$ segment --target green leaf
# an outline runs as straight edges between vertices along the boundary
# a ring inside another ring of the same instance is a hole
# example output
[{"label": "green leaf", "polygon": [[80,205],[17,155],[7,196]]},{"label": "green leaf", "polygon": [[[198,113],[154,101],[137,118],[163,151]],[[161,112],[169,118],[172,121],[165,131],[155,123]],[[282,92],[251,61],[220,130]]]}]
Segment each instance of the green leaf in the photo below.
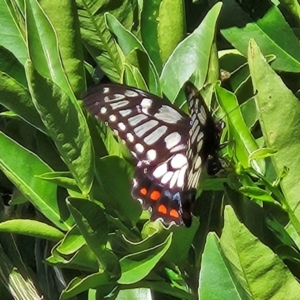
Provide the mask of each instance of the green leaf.
[{"label": "green leaf", "polygon": [[[171,283],[162,281],[160,277],[159,276],[158,281],[155,277],[153,281],[151,280],[147,281],[143,281],[143,286],[151,288],[152,292],[153,295],[154,293],[155,298],[161,299],[165,299],[170,297],[172,296],[175,297],[170,299],[178,299],[193,300],[195,299],[193,295],[192,295],[184,289],[186,287],[176,286],[173,282]],[[156,298],[156,292],[160,292]],[[166,280],[169,281],[169,279]]]},{"label": "green leaf", "polygon": [[[158,42],[160,51],[160,55],[162,59],[163,63],[165,62],[179,42],[181,41],[186,33],[185,30],[185,18],[184,1],[180,0],[165,0],[161,2],[159,9],[157,30],[158,32]],[[172,6],[172,13],[170,13],[170,6]]]},{"label": "green leaf", "polygon": [[[165,64],[160,79],[161,85],[164,93],[171,102],[173,102],[184,83],[196,72],[199,77],[199,86],[203,86],[207,75],[210,57],[211,49],[215,34],[215,26],[222,4],[218,2],[209,12],[204,19],[201,24],[197,27],[193,33],[189,35],[186,39],[179,43]],[[202,48],[198,48],[200,44]]]},{"label": "green leaf", "polygon": [[272,156],[273,155],[277,152],[275,149],[267,148],[263,148],[253,151],[249,156],[249,160],[256,159],[260,159]]},{"label": "green leaf", "polygon": [[76,184],[76,182],[73,178],[70,172],[52,172],[50,173],[45,173],[38,176],[37,177],[54,183],[59,186],[64,187],[67,189],[74,190],[78,192],[80,192]]},{"label": "green leaf", "polygon": [[200,275],[199,280],[199,287],[198,291],[199,299],[205,300],[234,299],[247,299],[247,294],[244,294],[242,289],[240,287],[238,282],[236,282],[227,266],[227,263],[220,248],[219,241],[214,233],[210,233],[207,237],[205,247],[202,258]]},{"label": "green leaf", "polygon": [[12,53],[18,60],[22,64],[24,64],[27,58],[27,50],[25,40],[25,35],[24,22],[22,21],[22,17],[20,12],[16,6],[14,6],[12,1],[0,1],[0,18],[2,26],[0,26],[0,45],[4,47]]},{"label": "green leaf", "polygon": [[281,5],[286,9],[287,9],[290,14],[299,22],[300,18],[300,3],[299,5],[298,1],[290,0],[282,0],[280,4]]},{"label": "green leaf", "polygon": [[139,281],[149,274],[156,265],[168,250],[171,244],[172,240],[172,232],[164,242],[147,250],[137,253],[130,254],[124,257],[120,260],[120,264],[122,273],[121,277],[118,281],[119,284],[130,284],[135,283]]},{"label": "green leaf", "polygon": [[105,248],[108,236],[108,227],[107,220],[102,208],[95,202],[88,200],[83,199],[69,198],[68,201],[68,206],[73,216],[80,231],[84,237],[87,243],[102,264],[101,268],[104,269],[105,267],[105,261],[103,261],[103,251]]},{"label": "green leaf", "polygon": [[[164,261],[169,261],[167,262],[173,263],[176,257],[176,264],[180,265],[181,264],[185,264],[188,258],[191,244],[192,244],[196,233],[199,227],[199,222],[197,218],[193,218],[191,227],[187,229],[185,226],[173,226],[170,228],[164,229],[166,236],[169,232],[173,232],[172,243],[168,251],[164,257]],[[159,232],[160,237],[162,234],[162,232]],[[143,232],[145,234],[145,226]]]},{"label": "green leaf", "polygon": [[64,235],[61,231],[51,226],[41,222],[33,220],[19,219],[13,219],[15,220],[10,220],[0,223],[0,232],[5,232],[17,234],[21,234],[29,236],[48,240],[56,242],[62,239]]},{"label": "green leaf", "polygon": [[13,54],[6,49],[0,46],[0,70],[4,73],[6,73],[9,77],[14,78],[17,82],[27,88],[27,84],[24,67],[23,66],[17,59]]},{"label": "green leaf", "polygon": [[[289,72],[300,72],[300,48],[297,38],[277,7],[273,5],[267,10],[263,11],[259,10],[252,14],[252,19],[240,8],[235,4],[235,14],[239,16],[239,20],[244,20],[244,24],[235,24],[237,25],[221,30],[221,31],[224,36],[232,45],[246,56],[248,44],[250,39],[255,39],[261,50],[264,55],[273,54],[277,57],[272,63],[272,67],[277,70]],[[277,31],[273,29],[277,27]]]},{"label": "green leaf", "polygon": [[[252,129],[255,125],[258,119],[257,114],[257,112],[254,99],[252,98],[248,100],[240,105],[240,109],[243,116],[243,118],[247,126],[247,127]],[[261,149],[259,149],[255,151],[259,151]],[[250,88],[253,89],[253,87]],[[250,155],[251,157],[251,154]]]},{"label": "green leaf", "polygon": [[140,71],[137,67],[130,65],[129,65],[125,63],[124,66],[124,83],[125,81],[127,85],[131,86],[138,87],[142,90],[147,91],[148,89],[147,85]]},{"label": "green leaf", "polygon": [[110,0],[105,2],[101,1],[85,0],[77,0],[79,22],[80,20],[81,35],[85,46],[90,54],[101,68],[112,81],[120,83],[122,71],[122,64],[117,47],[106,25],[104,13],[109,12],[115,16],[127,29],[131,29],[133,23],[134,11],[134,5],[132,1],[126,0],[116,4],[115,0]]},{"label": "green leaf", "polygon": [[0,103],[8,109],[11,110],[24,120],[43,132],[45,132],[44,126],[37,111],[32,102],[30,94],[27,88],[26,88],[8,75],[4,73],[0,72],[0,91],[1,95],[0,99]]},{"label": "green leaf", "polygon": [[[182,40],[186,33],[185,30],[185,19],[184,2],[181,0],[169,0],[165,1],[159,0],[154,1],[145,1],[143,4],[143,8],[141,16],[141,32],[144,45],[155,64],[158,72],[160,72],[163,64],[168,58],[178,43]],[[172,6],[172,13],[170,13],[170,6]]]},{"label": "green leaf", "polygon": [[57,186],[52,183],[36,178],[35,175],[39,175],[52,171],[50,167],[44,163],[41,159],[34,154],[15,142],[0,131],[0,144],[2,145],[0,148],[0,168],[2,171],[9,179],[26,197],[34,206],[61,230],[67,230],[72,226],[73,221],[68,214],[64,203],[60,203],[57,197]]},{"label": "green leaf", "polygon": [[[140,51],[145,53],[144,57],[145,59],[139,64],[139,68],[148,85],[149,91],[157,95],[161,94],[160,90],[158,74],[153,63],[150,59],[144,47],[139,40],[116,19],[113,15],[109,14],[105,14],[107,23],[109,28],[113,34],[117,37],[117,41],[119,45],[125,56],[126,56],[135,49],[139,49]],[[137,55],[136,61],[140,61],[139,60]]]},{"label": "green leaf", "polygon": [[149,288],[135,288],[137,289],[121,290],[120,291],[116,299],[117,300],[129,300],[127,299],[134,300],[141,300],[139,299],[148,300],[153,300],[153,294]]},{"label": "green leaf", "polygon": [[140,203],[132,198],[131,193],[132,168],[130,166],[125,160],[115,156],[109,156],[96,161],[96,170],[95,170],[97,178],[101,186],[103,186],[108,198],[104,199],[96,199],[103,203],[108,211],[113,215],[117,214],[118,218],[123,221],[135,225],[141,213],[141,207]]},{"label": "green leaf", "polygon": [[107,295],[113,289],[115,284],[111,281],[110,274],[107,272],[99,272],[87,276],[83,278],[76,277],[71,281],[61,295],[60,299],[62,300],[69,299],[91,288],[95,288],[101,286],[102,289],[106,288],[108,289],[106,293]]},{"label": "green leaf", "polygon": [[[16,299],[40,299],[40,292],[34,283],[36,281],[31,278],[32,272],[25,270],[20,271],[16,266],[14,261],[11,261],[7,254],[4,251],[2,247],[0,247],[1,274],[1,281],[10,292],[10,297],[4,299],[12,299],[12,295]],[[1,290],[1,297],[6,297],[6,293]]]},{"label": "green leaf", "polygon": [[[101,157],[108,155],[108,149],[109,149],[108,145],[104,143],[108,138],[108,136],[112,136],[112,133],[110,129],[106,126],[104,122],[99,122],[95,117],[90,114],[88,114],[87,118],[87,122],[94,147],[94,151],[96,156]],[[117,142],[114,138],[114,142],[116,146]],[[111,137],[111,139],[110,138],[112,144],[113,142]],[[112,148],[116,148],[113,145]]]},{"label": "green leaf", "polygon": [[79,21],[77,15],[76,1],[68,1],[52,0],[50,1],[41,1],[40,3],[45,13],[46,14],[55,30],[57,38],[60,56],[63,62],[64,70],[72,87],[72,89],[79,99],[81,98],[82,94],[86,89],[84,61],[81,37],[80,34]]},{"label": "green leaf", "polygon": [[160,51],[158,41],[158,18],[160,5],[163,0],[153,0],[151,1],[144,1],[141,16],[141,31],[142,41],[144,46],[156,67],[158,73],[160,73],[163,65],[162,59],[160,55]]},{"label": "green leaf", "polygon": [[68,96],[58,87],[52,82],[40,76],[34,69],[30,60],[26,65],[26,72],[28,77],[30,90],[34,104],[49,134],[53,140],[61,156],[71,172],[83,194],[87,195],[91,187],[94,175],[93,168],[94,160],[92,144],[87,124],[84,116],[77,102],[72,102]]},{"label": "green leaf", "polygon": [[47,263],[57,267],[66,268],[70,268],[82,271],[89,272],[97,272],[99,269],[99,261],[95,255],[88,246],[89,245],[84,244],[83,246],[78,249],[75,253],[71,253],[67,254],[63,252],[63,253],[58,252],[58,247],[54,247],[51,252],[51,256],[47,258]]},{"label": "green leaf", "polygon": [[[246,125],[242,116],[239,106],[238,102],[234,94],[219,86],[215,88],[218,101],[224,110],[226,114],[227,124],[226,124],[229,128],[231,134],[234,141],[235,152],[234,155],[236,155],[239,161],[244,167],[248,166],[250,152],[251,153],[259,148],[255,140],[251,134],[249,129]],[[264,167],[263,162],[259,162],[253,161],[253,166],[263,174]]]},{"label": "green leaf", "polygon": [[244,186],[240,188],[239,187],[239,191],[243,193],[245,195],[251,198],[257,199],[258,200],[270,202],[274,202],[274,200],[272,196],[271,197],[270,192],[255,186]]},{"label": "green leaf", "polygon": [[214,178],[210,179],[206,179],[201,182],[201,187],[200,185],[201,190],[218,191],[220,191],[224,189],[224,183],[228,183],[229,178]]},{"label": "green leaf", "polygon": [[292,295],[296,299],[300,297],[300,287],[297,281],[286,266],[279,257],[270,250],[270,248],[261,243],[259,239],[251,234],[243,224],[239,222],[231,208],[228,205],[225,210],[225,224],[221,238],[221,246],[227,259],[235,278],[235,282],[239,282],[244,290],[242,299],[285,299],[287,295]]},{"label": "green leaf", "polygon": [[85,240],[77,226],[74,226],[65,236],[62,242],[58,245],[56,249],[60,254],[67,255],[73,254],[85,245]]},{"label": "green leaf", "polygon": [[[270,203],[267,205],[263,205],[269,209],[267,209],[262,207],[262,206],[244,196],[240,193],[232,190],[225,187],[226,195],[230,204],[234,209],[239,220],[250,230],[252,234],[258,237],[266,245],[278,253],[277,249],[283,245],[294,249],[298,249],[292,238],[287,232],[284,226],[285,221],[281,221],[286,219],[287,214],[277,205]],[[275,211],[277,219],[273,216]]]},{"label": "green leaf", "polygon": [[300,175],[299,171],[300,159],[299,155],[300,147],[300,116],[298,112],[300,111],[300,105],[299,101],[285,85],[277,74],[273,71],[264,58],[255,42],[251,41],[249,48],[249,55],[248,55],[250,71],[254,88],[257,92],[255,97],[256,105],[259,111],[259,120],[267,147],[278,151],[271,158],[277,174],[281,173],[283,169],[287,167],[289,171],[288,175],[283,178],[280,185],[288,203],[287,207],[292,222],[291,225],[295,227],[300,236],[300,225],[298,216],[300,212],[299,201],[299,187]]},{"label": "green leaf", "polygon": [[118,274],[119,272],[117,267],[118,263],[118,260],[114,253],[107,249],[106,245],[108,238],[108,223],[102,207],[98,204],[89,200],[76,198],[68,198],[68,206],[74,218],[79,229],[87,243],[89,247],[97,258],[97,263],[99,271],[104,272],[109,271]]},{"label": "green leaf", "polygon": [[36,0],[26,0],[26,19],[28,46],[29,56],[35,69],[44,77],[50,79],[73,99],[74,95],[64,71],[64,70],[58,49],[58,42],[53,28],[48,19],[45,15],[39,4]]}]

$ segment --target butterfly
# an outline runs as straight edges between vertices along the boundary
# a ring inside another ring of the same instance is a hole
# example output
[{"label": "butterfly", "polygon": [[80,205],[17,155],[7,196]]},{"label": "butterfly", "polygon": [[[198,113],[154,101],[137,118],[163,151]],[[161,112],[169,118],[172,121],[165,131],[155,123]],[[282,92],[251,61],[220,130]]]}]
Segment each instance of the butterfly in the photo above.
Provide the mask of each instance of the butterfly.
[{"label": "butterfly", "polygon": [[136,166],[133,178],[132,196],[140,201],[144,209],[151,210],[151,220],[161,219],[167,225],[171,224],[191,226],[192,218],[191,213],[196,194],[199,178],[204,167],[209,175],[214,175],[221,169],[221,165],[218,153],[220,146],[220,139],[222,128],[213,119],[200,93],[190,81],[184,85],[190,116],[173,105],[167,100],[136,88],[120,84],[106,84],[93,87],[84,95],[84,102],[88,111],[97,118],[105,122],[123,141],[136,159]]}]

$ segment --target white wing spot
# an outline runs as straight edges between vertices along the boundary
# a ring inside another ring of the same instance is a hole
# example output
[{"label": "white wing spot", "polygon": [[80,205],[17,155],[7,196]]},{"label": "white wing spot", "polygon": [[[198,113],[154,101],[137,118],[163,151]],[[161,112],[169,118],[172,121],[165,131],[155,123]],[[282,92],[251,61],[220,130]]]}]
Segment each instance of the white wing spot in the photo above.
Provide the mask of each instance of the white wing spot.
[{"label": "white wing spot", "polygon": [[115,115],[110,115],[109,117],[109,121],[114,122],[115,122],[117,118],[116,117]]},{"label": "white wing spot", "polygon": [[197,137],[197,143],[198,143],[202,140],[204,136],[203,132],[200,132]]},{"label": "white wing spot", "polygon": [[118,123],[118,127],[121,131],[125,131],[126,130],[126,126],[123,122],[119,122],[121,123]]},{"label": "white wing spot", "polygon": [[144,98],[141,103],[141,105],[140,103],[142,109],[141,109],[144,114],[148,114],[148,111],[150,107],[151,107],[153,102],[152,100],[148,98]]},{"label": "white wing spot", "polygon": [[168,172],[162,177],[161,182],[163,184],[167,184],[165,183],[169,182],[172,177],[174,173],[175,172],[170,171]]},{"label": "white wing spot", "polygon": [[195,188],[197,187],[199,178],[199,172],[194,173],[191,169],[191,172],[189,174],[188,181],[188,185],[189,189],[190,187]]},{"label": "white wing spot", "polygon": [[100,110],[101,115],[102,114],[106,114],[107,110],[107,108],[106,107],[102,107]]},{"label": "white wing spot", "polygon": [[142,153],[144,152],[144,146],[142,144],[138,143],[135,145],[135,147],[137,151],[137,152]]},{"label": "white wing spot", "polygon": [[178,132],[174,132],[166,136],[164,140],[166,144],[166,148],[169,150],[175,146],[180,142],[181,138],[180,134]]},{"label": "white wing spot", "polygon": [[195,127],[195,129],[192,134],[191,139],[191,143],[194,143],[198,136],[200,130],[200,126],[196,126],[198,127]]},{"label": "white wing spot", "polygon": [[182,167],[178,176],[178,180],[177,183],[178,187],[182,188],[184,186],[185,182],[185,175],[188,165],[184,165],[186,166]]},{"label": "white wing spot", "polygon": [[147,159],[151,161],[154,161],[155,160],[157,156],[157,152],[153,149],[151,149],[147,151]]},{"label": "white wing spot", "polygon": [[169,186],[171,189],[174,187],[178,179],[179,174],[180,170],[178,170],[174,172],[171,180]]},{"label": "white wing spot", "polygon": [[198,115],[199,121],[200,119],[201,124],[205,125],[207,117],[206,112],[204,106],[201,106],[200,111],[200,113]]},{"label": "white wing spot", "polygon": [[129,142],[132,142],[130,143],[134,142],[134,137],[131,133],[127,133],[126,136]]},{"label": "white wing spot", "polygon": [[109,87],[104,87],[103,92],[104,93],[108,93],[110,89]]},{"label": "white wing spot", "polygon": [[142,205],[144,205],[144,201],[140,198],[137,198],[138,202]]},{"label": "white wing spot", "polygon": [[127,100],[122,100],[124,101],[119,101],[115,103],[111,103],[110,106],[111,106],[113,110],[115,110],[122,107],[127,105],[128,103],[129,105],[129,101]]},{"label": "white wing spot", "polygon": [[182,120],[182,117],[180,113],[173,108],[169,106],[165,105],[162,105],[158,113],[154,114],[154,117],[167,123],[174,124],[175,124],[179,121]]},{"label": "white wing spot", "polygon": [[[192,114],[191,117],[192,124],[194,124],[196,119],[196,114]],[[198,121],[198,120],[197,119],[197,121]]]},{"label": "white wing spot", "polygon": [[130,97],[134,97],[138,96],[138,93],[132,90],[126,90],[124,94],[125,96]]},{"label": "white wing spot", "polygon": [[187,145],[185,144],[180,144],[176,146],[169,151],[172,153],[176,152],[186,149]]},{"label": "white wing spot", "polygon": [[193,107],[194,105],[194,99],[193,97],[190,101],[189,99],[189,107]]},{"label": "white wing spot", "polygon": [[121,100],[122,100],[126,97],[122,94],[113,94],[114,97],[112,98],[108,97],[110,96],[105,96],[104,99],[105,102],[115,102]]},{"label": "white wing spot", "polygon": [[198,156],[195,163],[193,167],[194,167],[194,170],[198,170],[201,166],[202,160],[200,156]]},{"label": "white wing spot", "polygon": [[135,125],[148,118],[144,115],[140,114],[138,115],[136,115],[128,119],[129,122],[131,126],[135,126]]},{"label": "white wing spot", "polygon": [[131,113],[133,111],[131,109],[127,109],[125,110],[120,110],[119,113],[123,116],[121,117],[125,117]]},{"label": "white wing spot", "polygon": [[[139,137],[142,137],[146,132],[150,130],[154,127],[159,123],[157,120],[150,120],[139,126],[134,128],[134,130],[135,134]],[[130,124],[132,125],[131,122]]]},{"label": "white wing spot", "polygon": [[[167,127],[165,126],[160,126],[152,132],[146,137],[144,138],[144,142],[149,145],[151,145],[153,144],[160,139],[163,134],[167,131]],[[148,121],[147,123],[149,123]]]},{"label": "white wing spot", "polygon": [[192,116],[196,118],[193,122],[192,125],[192,129],[197,127],[201,127],[199,125],[199,120],[195,117],[197,116],[195,115]]},{"label": "white wing spot", "polygon": [[181,168],[185,165],[187,164],[187,157],[184,155],[180,153],[178,153],[173,156],[171,160],[171,164],[172,168],[176,169],[180,169]]},{"label": "white wing spot", "polygon": [[133,187],[136,187],[138,183],[136,179],[137,178],[133,178]]},{"label": "white wing spot", "polygon": [[203,144],[203,140],[201,140],[197,145],[197,153],[199,153],[202,148]]},{"label": "white wing spot", "polygon": [[153,175],[155,178],[159,178],[161,177],[165,174],[167,173],[167,163],[164,163],[160,165],[153,171]]}]

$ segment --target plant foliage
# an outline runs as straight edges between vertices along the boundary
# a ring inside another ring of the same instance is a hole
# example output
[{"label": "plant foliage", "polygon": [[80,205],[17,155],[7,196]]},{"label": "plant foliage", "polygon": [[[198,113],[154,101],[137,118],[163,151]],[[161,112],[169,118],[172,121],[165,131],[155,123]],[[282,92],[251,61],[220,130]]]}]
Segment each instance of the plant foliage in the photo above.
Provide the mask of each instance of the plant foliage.
[{"label": "plant foliage", "polygon": [[[300,157],[300,104],[298,99],[300,86],[299,5],[297,1],[226,1],[140,0],[80,0],[72,1],[2,0],[0,4],[0,236],[0,294],[7,299],[78,299],[300,299],[300,211],[299,207]],[[81,102],[83,93],[96,82],[121,82],[167,98],[177,106],[186,109],[182,87],[187,80],[193,81],[211,107],[216,119],[224,119],[226,126],[222,138],[224,145],[220,152],[225,169],[215,178],[203,177],[199,185],[191,228],[172,226],[166,229],[159,221],[148,222],[149,212],[142,212],[139,202],[131,198],[131,181],[134,167],[131,155],[107,127],[87,113]]]}]

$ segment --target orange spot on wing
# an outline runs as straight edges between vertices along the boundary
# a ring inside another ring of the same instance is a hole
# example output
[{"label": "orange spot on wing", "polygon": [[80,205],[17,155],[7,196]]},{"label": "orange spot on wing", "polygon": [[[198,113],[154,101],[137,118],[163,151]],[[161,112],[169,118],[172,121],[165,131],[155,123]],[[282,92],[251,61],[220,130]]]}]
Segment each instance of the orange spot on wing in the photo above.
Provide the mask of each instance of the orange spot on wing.
[{"label": "orange spot on wing", "polygon": [[162,205],[161,204],[158,208],[158,212],[163,213],[161,214],[166,214],[167,212],[167,210],[166,206]]},{"label": "orange spot on wing", "polygon": [[172,209],[169,214],[171,215],[169,216],[176,218],[176,219],[179,218],[179,214],[177,210],[173,209]]},{"label": "orange spot on wing", "polygon": [[151,200],[156,201],[160,198],[161,194],[159,191],[155,190],[150,194],[150,196]]},{"label": "orange spot on wing", "polygon": [[145,196],[146,194],[147,196],[147,192],[148,192],[146,188],[141,188],[140,191],[141,194]]}]

